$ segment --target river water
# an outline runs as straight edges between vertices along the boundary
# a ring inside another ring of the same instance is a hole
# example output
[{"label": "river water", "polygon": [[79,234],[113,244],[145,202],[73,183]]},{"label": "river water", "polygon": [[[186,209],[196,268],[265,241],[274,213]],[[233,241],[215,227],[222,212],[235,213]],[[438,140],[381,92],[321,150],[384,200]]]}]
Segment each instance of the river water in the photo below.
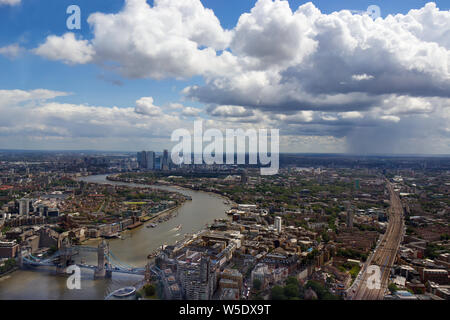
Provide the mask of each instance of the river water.
[{"label": "river water", "polygon": [[[214,219],[226,217],[225,211],[229,209],[229,205],[224,204],[224,199],[213,194],[167,186],[151,186],[158,189],[178,192],[191,197],[193,201],[187,201],[178,210],[178,215],[166,222],[160,224],[155,228],[140,227],[134,230],[123,232],[123,239],[108,240],[110,249],[120,261],[132,266],[143,267],[147,261],[147,255],[164,244],[173,244],[178,240],[183,240],[185,234],[199,231],[208,223],[213,223]],[[20,270],[0,279],[0,300],[16,299],[25,300],[32,299],[43,300],[47,299],[58,300],[89,300],[102,299],[111,292],[121,287],[133,285],[142,280],[142,276],[113,273],[112,279],[93,280],[93,271],[83,269],[81,276],[81,290],[69,290],[66,285],[67,277],[55,275],[55,268],[38,267],[31,270]],[[123,185],[141,187],[146,185],[108,181],[105,174],[81,178],[82,181],[102,184]],[[96,264],[96,253],[84,253],[74,259],[82,260],[90,264]],[[88,241],[83,245],[97,246],[98,241]],[[181,231],[176,231],[176,226],[181,224],[183,226]]]}]

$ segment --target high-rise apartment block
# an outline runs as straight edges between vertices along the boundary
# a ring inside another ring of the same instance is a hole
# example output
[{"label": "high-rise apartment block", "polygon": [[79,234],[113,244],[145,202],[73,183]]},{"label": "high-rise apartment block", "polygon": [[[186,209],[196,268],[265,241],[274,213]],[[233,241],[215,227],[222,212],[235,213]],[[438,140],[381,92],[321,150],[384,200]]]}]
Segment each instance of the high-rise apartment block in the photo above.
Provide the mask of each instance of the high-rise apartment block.
[{"label": "high-rise apartment block", "polygon": [[190,251],[188,250],[184,255],[177,258],[177,277],[181,284],[181,289],[185,298],[188,300],[210,300],[213,294],[217,277],[209,257],[200,252]]},{"label": "high-rise apartment block", "polygon": [[30,199],[29,199],[24,198],[19,200],[19,214],[23,216],[29,215],[30,209]]},{"label": "high-rise apartment block", "polygon": [[282,218],[280,217],[275,217],[275,228],[278,233],[281,233],[282,229]]}]

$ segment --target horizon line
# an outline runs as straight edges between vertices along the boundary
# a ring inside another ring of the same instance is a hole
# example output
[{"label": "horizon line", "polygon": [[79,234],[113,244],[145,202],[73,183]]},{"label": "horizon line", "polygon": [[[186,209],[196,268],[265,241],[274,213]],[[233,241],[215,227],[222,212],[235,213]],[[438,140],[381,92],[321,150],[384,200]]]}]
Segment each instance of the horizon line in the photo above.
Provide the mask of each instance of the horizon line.
[{"label": "horizon line", "polygon": [[[432,153],[428,154],[414,153],[369,153],[348,153],[344,152],[340,153],[335,152],[331,153],[323,152],[279,152],[280,155],[328,155],[351,156],[359,156],[363,157],[368,156],[378,156],[401,157],[450,157],[450,154],[436,154]],[[155,150],[138,150],[134,151],[112,150],[81,149],[0,149],[0,152],[62,152],[66,153],[73,152],[83,153],[81,152],[92,153],[135,153],[143,151],[153,151]],[[154,151],[157,153],[160,152],[162,153],[164,149],[161,151]],[[248,155],[248,152],[244,153]]]}]

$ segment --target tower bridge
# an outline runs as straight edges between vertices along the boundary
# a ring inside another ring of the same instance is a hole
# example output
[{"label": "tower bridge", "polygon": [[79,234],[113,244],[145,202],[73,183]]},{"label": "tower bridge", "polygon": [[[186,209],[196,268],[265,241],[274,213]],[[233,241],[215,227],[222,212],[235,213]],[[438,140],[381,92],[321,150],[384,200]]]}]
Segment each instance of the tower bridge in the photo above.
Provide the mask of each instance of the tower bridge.
[{"label": "tower bridge", "polygon": [[[143,267],[134,267],[122,262],[110,251],[109,246],[104,240],[97,247],[81,246],[72,246],[66,243],[62,244],[61,248],[51,256],[46,258],[38,258],[27,252],[19,252],[19,263],[21,267],[30,266],[55,266],[57,274],[66,274],[66,268],[72,265],[76,265],[81,268],[94,270],[94,278],[98,279],[111,277],[113,272],[128,274],[143,275],[147,280],[152,273],[159,277],[159,273],[154,270],[150,265]],[[91,265],[84,263],[74,263],[72,259],[73,256],[80,252],[92,252],[97,253],[97,265]]]}]

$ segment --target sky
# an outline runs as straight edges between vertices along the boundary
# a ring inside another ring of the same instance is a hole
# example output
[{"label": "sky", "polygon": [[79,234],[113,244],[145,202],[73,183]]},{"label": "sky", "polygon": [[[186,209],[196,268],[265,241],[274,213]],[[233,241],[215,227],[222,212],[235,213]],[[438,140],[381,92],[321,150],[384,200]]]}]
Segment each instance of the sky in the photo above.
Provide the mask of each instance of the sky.
[{"label": "sky", "polygon": [[[280,152],[380,154],[450,154],[450,1],[376,1],[354,0],[343,1],[215,0],[95,0],[0,0],[0,149],[103,150],[119,151],[160,150],[171,147],[170,134],[178,128],[192,129],[195,120],[203,120],[205,128],[280,129]],[[66,11],[70,5],[79,5],[81,29],[69,29],[65,21],[72,15]],[[369,5],[379,7],[379,15],[368,12]]]}]

